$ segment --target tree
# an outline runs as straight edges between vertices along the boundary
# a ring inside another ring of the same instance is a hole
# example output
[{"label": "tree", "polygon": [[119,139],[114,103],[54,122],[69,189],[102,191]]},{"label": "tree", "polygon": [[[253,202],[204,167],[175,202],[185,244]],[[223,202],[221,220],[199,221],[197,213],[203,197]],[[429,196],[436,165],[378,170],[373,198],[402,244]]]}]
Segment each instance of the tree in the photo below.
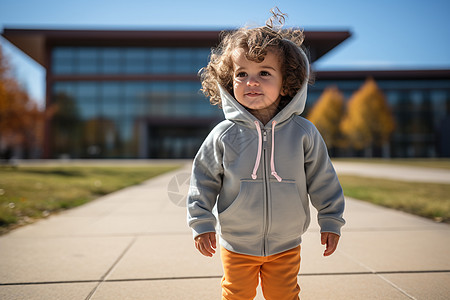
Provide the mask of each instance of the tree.
[{"label": "tree", "polygon": [[339,127],[344,111],[344,97],[337,87],[327,87],[324,91],[316,103],[307,117],[317,128],[326,142],[328,149],[339,146],[341,142]]},{"label": "tree", "polygon": [[53,108],[52,116],[51,120],[52,150],[55,154],[62,155],[73,155],[80,146],[75,137],[82,136],[81,127],[82,125],[77,106],[74,98],[64,92],[59,92],[54,95],[54,101],[51,107]]},{"label": "tree", "polygon": [[351,147],[357,149],[372,149],[374,146],[381,147],[389,141],[390,136],[393,131],[395,126],[394,119],[384,95],[372,78],[368,78],[360,89],[355,92],[350,99],[347,105],[347,112],[341,123],[340,129]]},{"label": "tree", "polygon": [[29,153],[37,146],[42,145],[43,135],[44,113],[40,111],[36,103],[29,96],[12,75],[8,63],[0,45],[0,151],[3,152],[10,149],[20,147],[25,153]]}]

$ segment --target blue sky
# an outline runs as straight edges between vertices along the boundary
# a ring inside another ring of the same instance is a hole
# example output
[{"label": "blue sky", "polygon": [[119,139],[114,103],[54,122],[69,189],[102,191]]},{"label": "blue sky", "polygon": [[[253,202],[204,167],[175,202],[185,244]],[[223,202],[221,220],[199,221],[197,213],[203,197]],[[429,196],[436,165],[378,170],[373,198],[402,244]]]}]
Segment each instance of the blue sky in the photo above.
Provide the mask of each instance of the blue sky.
[{"label": "blue sky", "polygon": [[[353,34],[350,38],[318,61],[314,67],[319,70],[386,69],[450,69],[450,0],[379,0],[375,1],[343,0],[240,1],[230,0],[226,1],[204,0],[197,1],[175,0],[167,1],[137,0],[81,0],[73,1],[51,0],[0,0],[0,22],[1,32],[3,28],[76,29],[230,29],[248,25],[260,26],[264,24],[272,7],[277,6],[288,15],[286,26],[302,27],[306,30],[348,30]],[[11,64],[18,79],[29,91],[33,98],[42,104],[45,93],[45,70],[15,48],[1,37],[0,43],[11,60]]]}]

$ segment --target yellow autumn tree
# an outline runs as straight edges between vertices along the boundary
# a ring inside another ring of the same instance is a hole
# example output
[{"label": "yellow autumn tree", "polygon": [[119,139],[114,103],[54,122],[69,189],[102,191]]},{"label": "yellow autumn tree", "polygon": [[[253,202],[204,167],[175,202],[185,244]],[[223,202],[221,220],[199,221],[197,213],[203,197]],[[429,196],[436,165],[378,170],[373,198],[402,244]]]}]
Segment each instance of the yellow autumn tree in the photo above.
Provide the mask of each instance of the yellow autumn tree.
[{"label": "yellow autumn tree", "polygon": [[359,150],[366,149],[376,146],[381,147],[387,143],[395,127],[394,119],[385,97],[373,79],[369,77],[360,89],[355,92],[350,99],[347,105],[347,112],[340,125],[340,129],[351,147]]},{"label": "yellow autumn tree", "polygon": [[344,97],[337,87],[327,87],[311,110],[307,117],[318,129],[327,145],[328,149],[339,146],[341,141],[339,127],[344,111]]}]

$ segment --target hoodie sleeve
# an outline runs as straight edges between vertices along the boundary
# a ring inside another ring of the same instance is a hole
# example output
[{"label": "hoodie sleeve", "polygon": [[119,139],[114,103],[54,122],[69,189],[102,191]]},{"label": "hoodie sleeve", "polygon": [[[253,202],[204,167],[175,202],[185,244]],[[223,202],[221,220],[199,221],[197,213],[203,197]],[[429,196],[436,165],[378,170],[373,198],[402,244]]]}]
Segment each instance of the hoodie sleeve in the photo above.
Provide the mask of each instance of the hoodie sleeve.
[{"label": "hoodie sleeve", "polygon": [[203,143],[194,159],[187,202],[187,218],[188,224],[192,229],[194,238],[201,234],[209,232],[215,232],[216,219],[212,211],[222,186],[223,169],[222,158],[223,153],[220,141],[220,131],[217,126],[208,136]]},{"label": "hoodie sleeve", "polygon": [[311,202],[318,212],[318,222],[321,228],[321,232],[331,232],[340,235],[340,229],[345,223],[343,216],[344,207],[345,205],[343,192],[336,173],[329,158],[326,145],[317,129],[311,123],[310,142],[305,148],[305,167],[307,186]]}]

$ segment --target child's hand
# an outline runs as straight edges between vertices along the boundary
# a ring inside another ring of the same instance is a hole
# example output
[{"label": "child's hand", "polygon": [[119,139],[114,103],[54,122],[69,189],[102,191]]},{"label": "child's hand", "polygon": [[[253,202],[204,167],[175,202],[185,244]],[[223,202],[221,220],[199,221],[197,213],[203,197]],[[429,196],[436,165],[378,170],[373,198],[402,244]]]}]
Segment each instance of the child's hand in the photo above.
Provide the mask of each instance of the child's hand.
[{"label": "child's hand", "polygon": [[322,245],[326,245],[326,248],[323,254],[325,256],[329,256],[334,253],[337,247],[339,240],[340,236],[336,234],[328,232],[324,232],[322,233],[321,234],[321,243]]},{"label": "child's hand", "polygon": [[200,235],[195,238],[195,247],[205,256],[211,257],[214,255],[216,247],[216,236],[215,232],[209,232]]}]

